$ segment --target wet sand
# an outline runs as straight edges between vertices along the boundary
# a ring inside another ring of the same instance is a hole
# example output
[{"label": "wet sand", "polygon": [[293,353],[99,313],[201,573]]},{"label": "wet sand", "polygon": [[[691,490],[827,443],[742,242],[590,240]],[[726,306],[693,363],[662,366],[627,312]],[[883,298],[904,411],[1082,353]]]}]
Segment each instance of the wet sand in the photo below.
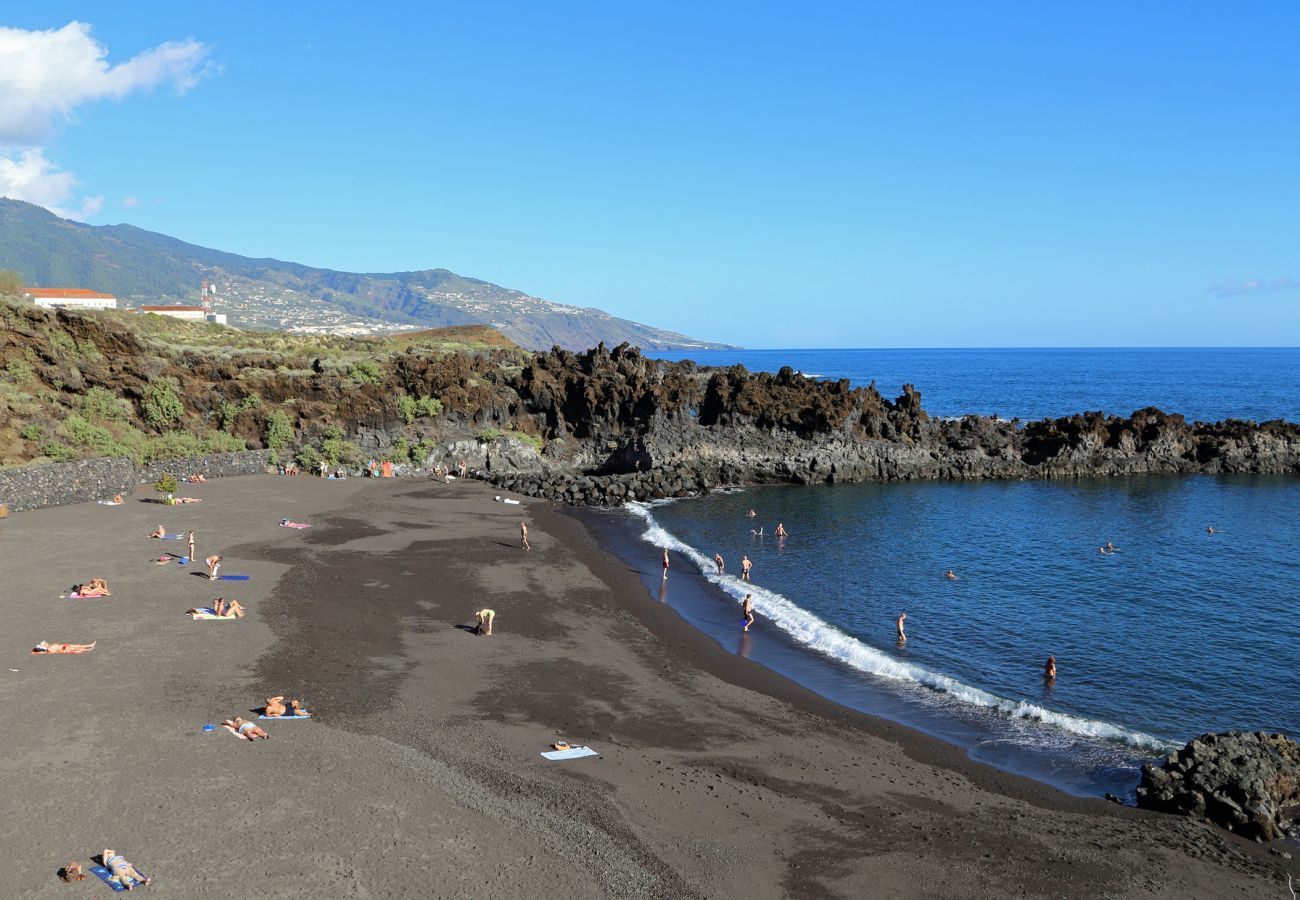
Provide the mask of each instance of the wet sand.
[{"label": "wet sand", "polygon": [[[192,486],[205,503],[171,508],[131,498],[122,508],[86,505],[17,514],[0,522],[0,612],[4,617],[0,695],[9,720],[0,737],[0,786],[7,810],[0,831],[13,896],[83,896],[93,882],[69,889],[54,878],[59,866],[111,846],[158,880],[151,890],[173,895],[522,897],[553,893],[579,897],[1286,897],[1285,863],[1262,848],[1196,823],[1067,795],[972,762],[957,749],[907,729],[844,709],[720,648],[646,595],[638,574],[601,549],[578,519],[543,502],[498,505],[483,484],[258,477]],[[270,693],[304,697],[317,719],[264,723],[273,739],[251,743],[200,726],[255,709]],[[161,521],[169,531],[196,528],[199,556],[220,552],[226,572],[250,574],[251,581],[213,584],[178,565],[153,566],[151,558],[183,546],[145,537]],[[245,602],[250,614],[235,622],[190,621],[183,611],[224,595]],[[537,754],[558,738],[591,745],[601,757],[550,763]],[[100,643],[93,654],[34,658],[27,651],[40,640]],[[107,577],[114,596],[98,600],[59,599],[73,581]],[[499,613],[492,637],[470,634],[474,611],[487,605]],[[529,521],[533,553],[518,549],[519,519]],[[305,531],[277,527],[285,517],[316,523]],[[658,571],[659,559],[648,547],[644,566]]]}]

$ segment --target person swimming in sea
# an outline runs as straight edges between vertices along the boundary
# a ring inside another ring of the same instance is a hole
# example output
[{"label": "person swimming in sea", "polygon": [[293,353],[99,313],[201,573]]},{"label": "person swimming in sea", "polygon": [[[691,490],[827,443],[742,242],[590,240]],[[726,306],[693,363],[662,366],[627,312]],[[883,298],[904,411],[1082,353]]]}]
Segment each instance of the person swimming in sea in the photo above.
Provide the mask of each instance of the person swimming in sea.
[{"label": "person swimming in sea", "polygon": [[1049,656],[1044,666],[1044,679],[1048,681],[1053,681],[1056,677],[1057,671],[1056,662],[1054,656]]},{"label": "person swimming in sea", "polygon": [[1207,534],[1211,535],[1215,533],[1215,530],[1213,526],[1207,526]]},{"label": "person swimming in sea", "polygon": [[761,537],[764,536],[764,530],[762,526],[757,530],[750,529],[752,535]]},{"label": "person swimming in sea", "polygon": [[946,572],[944,577],[949,580],[957,580],[957,577],[952,569],[946,570]]},{"label": "person swimming in sea", "polygon": [[778,523],[774,533],[777,538],[788,538],[788,532],[784,528],[783,523]]},{"label": "person swimming in sea", "polygon": [[1108,541],[1105,545],[1105,550],[1109,553],[1114,553],[1118,548],[1115,547],[1112,542]]},{"label": "person swimming in sea", "polygon": [[752,519],[756,518],[757,514],[755,510],[751,508],[747,513],[747,517]]}]

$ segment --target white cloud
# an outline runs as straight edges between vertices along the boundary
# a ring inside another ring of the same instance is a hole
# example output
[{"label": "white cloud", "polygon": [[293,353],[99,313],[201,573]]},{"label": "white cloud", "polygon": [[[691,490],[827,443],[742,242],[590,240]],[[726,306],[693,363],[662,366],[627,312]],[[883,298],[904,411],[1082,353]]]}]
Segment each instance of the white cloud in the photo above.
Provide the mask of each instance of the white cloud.
[{"label": "white cloud", "polygon": [[142,202],[138,197],[131,195],[125,195],[120,202],[123,207],[131,208],[139,206]]},{"label": "white cloud", "polygon": [[1251,295],[1269,294],[1300,291],[1300,279],[1288,277],[1269,280],[1255,279],[1238,282],[1226,282],[1211,286],[1210,291],[1214,295],[1222,298]]},{"label": "white cloud", "polygon": [[120,100],[132,93],[170,84],[179,95],[216,69],[208,60],[208,47],[192,39],[163,43],[115,66],[107,61],[107,49],[93,38],[88,24],[73,22],[57,30],[37,31],[0,27],[0,195],[35,203],[69,218],[88,218],[102,209],[103,197],[84,197],[68,209],[78,179],[46,158],[43,147],[60,123],[73,120],[77,106],[101,100]]},{"label": "white cloud", "polygon": [[57,30],[37,31],[0,27],[0,143],[15,146],[37,146],[46,140],[60,120],[69,118],[79,105],[104,99],[119,100],[133,92],[170,83],[179,94],[187,91],[213,69],[207,61],[208,47],[192,39],[164,43],[115,66],[107,62],[107,48],[92,38],[89,24],[73,22]]},{"label": "white cloud", "polygon": [[81,200],[79,207],[70,209],[65,206],[72,198],[78,181],[72,173],[62,170],[54,163],[47,159],[38,147],[21,151],[10,157],[0,155],[0,196],[23,200],[43,206],[66,218],[85,219],[99,212],[103,203],[102,196],[86,197]]}]

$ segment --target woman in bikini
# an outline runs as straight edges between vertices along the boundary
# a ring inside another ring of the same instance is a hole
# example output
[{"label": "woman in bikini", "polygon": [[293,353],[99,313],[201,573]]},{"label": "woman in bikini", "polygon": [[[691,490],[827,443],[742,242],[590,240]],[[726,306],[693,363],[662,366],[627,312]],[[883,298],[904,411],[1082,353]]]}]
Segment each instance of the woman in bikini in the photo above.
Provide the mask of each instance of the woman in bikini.
[{"label": "woman in bikini", "polygon": [[126,890],[130,890],[137,884],[148,885],[152,883],[152,878],[146,876],[119,854],[110,849],[105,849],[102,855],[104,867],[112,873],[112,877],[124,886]]},{"label": "woman in bikini", "polygon": [[72,594],[82,597],[90,597],[111,596],[106,580],[99,578],[93,578],[88,582],[74,586]]},{"label": "woman in bikini", "polygon": [[92,651],[95,647],[97,642],[92,642],[88,644],[52,643],[41,641],[33,647],[32,654],[78,654]]},{"label": "woman in bikini", "polygon": [[224,721],[223,725],[233,731],[237,736],[250,741],[258,738],[269,739],[269,733],[252,722],[237,716],[232,719]]}]

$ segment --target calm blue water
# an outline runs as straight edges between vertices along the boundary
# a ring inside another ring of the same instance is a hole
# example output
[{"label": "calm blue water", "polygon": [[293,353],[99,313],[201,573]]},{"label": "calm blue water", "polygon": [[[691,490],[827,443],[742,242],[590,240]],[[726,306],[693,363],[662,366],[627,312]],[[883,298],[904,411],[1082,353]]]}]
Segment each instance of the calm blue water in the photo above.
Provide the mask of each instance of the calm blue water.
[{"label": "calm blue water", "polygon": [[[700,571],[713,585],[713,607],[690,612],[726,646],[779,670],[834,699],[900,720],[965,744],[976,756],[1085,794],[1130,789],[1140,761],[1205,731],[1239,728],[1300,733],[1300,479],[1249,477],[1160,477],[1072,482],[910,483],[755,488],[634,510],[645,541],[677,551],[682,567]],[[752,590],[760,622],[746,646],[740,642],[739,600]],[[742,553],[755,563],[752,586],[736,580]],[[785,542],[750,534],[759,525],[769,534],[780,521],[791,534]],[[1053,684],[1044,683],[1041,665],[1054,654],[1060,673]],[[905,610],[909,641],[897,643],[894,620]],[[725,556],[728,575],[714,575],[713,553]],[[1107,540],[1120,549],[1111,556],[1097,553]]]},{"label": "calm blue water", "polygon": [[[972,756],[1082,794],[1131,791],[1140,762],[1205,731],[1238,728],[1300,733],[1300,479],[1281,477],[1156,477],[1064,482],[910,483],[760,488],[632,509],[632,556],[646,555],[651,591],[733,652],[743,654],[847,705],[906,723],[964,746]],[[1199,420],[1300,418],[1300,350],[1296,349],[824,350],[713,352],[659,355],[772,372],[787,364],[808,374],[876,384],[890,398],[914,382],[931,414],[992,413],[1030,419],[1095,409],[1124,415],[1149,404]],[[667,584],[661,584],[650,543],[676,551],[680,560]],[[753,592],[760,622],[747,636],[739,632],[739,603],[747,589]],[[755,562],[752,587],[734,578],[745,553]],[[1059,676],[1047,685],[1041,669],[1048,654],[1057,658]],[[907,611],[908,642],[896,642],[895,618]],[[715,551],[728,561],[727,576],[713,573]],[[769,535],[780,521],[792,535],[781,543]],[[1120,549],[1111,556],[1097,553],[1108,540]],[[685,568],[700,586],[691,591]]]},{"label": "calm blue water", "polygon": [[865,386],[875,379],[882,394],[891,400],[900,395],[904,383],[912,383],[922,394],[924,408],[933,415],[997,414],[1005,418],[1040,419],[1096,409],[1122,416],[1149,405],[1185,415],[1188,420],[1216,421],[1224,418],[1300,420],[1300,348],[1254,348],[1180,349],[867,349],[656,352],[649,354],[664,359],[692,359],[703,365],[743,364],[752,371],[777,371],[786,364],[806,374],[829,379],[848,378],[856,386]]}]

